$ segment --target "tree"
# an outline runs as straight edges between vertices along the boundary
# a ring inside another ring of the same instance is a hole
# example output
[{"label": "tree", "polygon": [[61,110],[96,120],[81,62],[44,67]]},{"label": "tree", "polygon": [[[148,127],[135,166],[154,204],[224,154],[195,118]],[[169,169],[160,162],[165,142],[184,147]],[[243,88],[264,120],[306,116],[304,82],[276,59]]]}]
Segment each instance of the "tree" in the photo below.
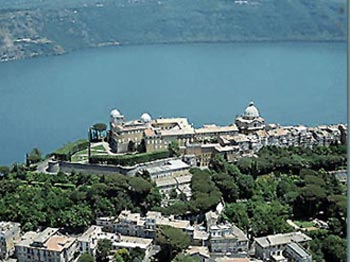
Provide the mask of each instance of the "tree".
[{"label": "tree", "polygon": [[144,257],[145,257],[145,251],[138,247],[134,248],[130,251],[130,260],[131,258],[130,262],[142,262]]},{"label": "tree", "polygon": [[95,261],[94,257],[87,253],[83,253],[79,258],[77,262],[95,262]]},{"label": "tree", "polygon": [[174,258],[173,262],[200,262],[200,257],[198,255],[194,256],[186,255],[181,253],[179,254]]},{"label": "tree", "polygon": [[238,177],[237,184],[239,188],[240,196],[240,198],[246,199],[250,199],[253,196],[255,187],[255,182],[252,176],[246,175],[241,175]]},{"label": "tree", "polygon": [[27,156],[27,163],[28,165],[32,164],[37,163],[40,161],[41,161],[41,152],[38,148],[34,148]]},{"label": "tree", "polygon": [[339,262],[345,262],[346,260],[346,240],[334,235],[329,235],[329,236],[325,238],[323,242],[322,249],[326,261]]},{"label": "tree", "polygon": [[112,243],[110,240],[106,239],[100,239],[99,241],[98,239],[96,254],[96,262],[108,262],[108,256],[112,248]]},{"label": "tree", "polygon": [[131,258],[128,250],[124,248],[118,250],[117,251],[114,256],[114,258],[115,258],[117,262],[129,262],[129,261],[131,262]]},{"label": "tree", "polygon": [[212,178],[215,183],[220,190],[222,194],[225,201],[228,202],[233,202],[237,200],[239,195],[239,190],[238,186],[234,182],[233,178],[225,173],[215,173]]},{"label": "tree", "polygon": [[99,141],[101,138],[106,132],[107,127],[106,124],[102,123],[97,123],[92,126],[90,130],[90,141]]},{"label": "tree", "polygon": [[168,149],[170,153],[170,156],[179,156],[180,154],[179,150],[180,151],[179,145],[177,141],[170,141],[172,142],[168,145]]},{"label": "tree", "polygon": [[159,252],[157,256],[159,261],[165,262],[170,261],[180,252],[188,247],[190,243],[190,240],[188,236],[179,229],[167,226],[162,226],[157,230],[156,237],[156,243],[161,246],[161,251]]},{"label": "tree", "polygon": [[4,176],[8,175],[10,171],[9,167],[5,166],[0,166],[0,177],[3,176]]},{"label": "tree", "polygon": [[248,215],[247,210],[246,204],[242,203],[232,203],[225,206],[224,215],[229,221],[234,223],[240,228],[246,231],[246,233],[249,229],[249,225],[250,223]]}]

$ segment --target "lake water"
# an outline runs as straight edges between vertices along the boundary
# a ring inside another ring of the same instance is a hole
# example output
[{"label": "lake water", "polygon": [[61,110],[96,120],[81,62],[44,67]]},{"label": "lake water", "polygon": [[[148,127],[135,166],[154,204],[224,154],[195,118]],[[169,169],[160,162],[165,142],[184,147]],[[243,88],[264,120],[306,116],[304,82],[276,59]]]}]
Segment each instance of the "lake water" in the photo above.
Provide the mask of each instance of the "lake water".
[{"label": "lake water", "polygon": [[108,122],[110,109],[117,108],[129,119],[138,118],[142,112],[149,112],[153,117],[164,116],[186,116],[196,127],[206,123],[228,124],[232,122],[236,115],[241,114],[249,101],[253,100],[268,123],[313,125],[346,122],[346,43],[253,43],[251,44],[206,44],[111,47],[80,51],[61,56],[39,58],[0,64],[0,164],[7,164],[17,161],[23,161],[25,153],[36,147],[47,153],[65,143],[86,136],[88,127],[96,122]]}]

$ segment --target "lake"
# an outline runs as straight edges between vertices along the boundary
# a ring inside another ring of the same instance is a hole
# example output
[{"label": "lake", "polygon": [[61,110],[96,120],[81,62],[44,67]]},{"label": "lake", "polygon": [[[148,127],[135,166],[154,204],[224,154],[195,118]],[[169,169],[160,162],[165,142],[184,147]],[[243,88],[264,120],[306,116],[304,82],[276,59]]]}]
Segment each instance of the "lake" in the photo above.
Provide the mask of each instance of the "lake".
[{"label": "lake", "polygon": [[253,100],[268,123],[313,125],[346,122],[346,43],[232,43],[230,44],[200,44],[109,47],[79,51],[60,56],[38,58],[0,64],[0,164],[8,164],[24,160],[25,153],[36,147],[40,148],[44,153],[48,153],[65,143],[87,136],[88,127],[97,122],[108,122],[110,109],[117,108],[129,119],[137,118],[144,112],[148,112],[154,117],[165,116],[185,116],[196,126],[208,123],[227,124],[232,123],[235,117],[243,112],[249,101]]}]

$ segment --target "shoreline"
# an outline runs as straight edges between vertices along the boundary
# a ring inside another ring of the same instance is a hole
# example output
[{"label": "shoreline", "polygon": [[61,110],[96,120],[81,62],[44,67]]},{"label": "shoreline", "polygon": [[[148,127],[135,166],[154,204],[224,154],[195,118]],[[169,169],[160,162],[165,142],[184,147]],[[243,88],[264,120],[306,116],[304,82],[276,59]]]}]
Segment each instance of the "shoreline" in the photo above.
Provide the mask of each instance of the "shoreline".
[{"label": "shoreline", "polygon": [[26,60],[45,57],[60,56],[68,54],[75,52],[87,50],[91,49],[95,49],[111,47],[118,47],[141,46],[149,46],[164,45],[168,46],[175,45],[185,45],[208,44],[249,44],[286,43],[326,43],[346,43],[346,39],[338,38],[340,39],[310,39],[309,40],[303,39],[256,39],[246,40],[244,39],[231,41],[233,40],[199,41],[164,41],[145,43],[139,42],[125,43],[121,43],[115,40],[114,43],[106,42],[98,43],[92,46],[88,46],[76,49],[66,50],[62,52],[42,54],[31,56],[26,56],[13,59],[0,59],[0,63],[9,63],[17,61]]}]

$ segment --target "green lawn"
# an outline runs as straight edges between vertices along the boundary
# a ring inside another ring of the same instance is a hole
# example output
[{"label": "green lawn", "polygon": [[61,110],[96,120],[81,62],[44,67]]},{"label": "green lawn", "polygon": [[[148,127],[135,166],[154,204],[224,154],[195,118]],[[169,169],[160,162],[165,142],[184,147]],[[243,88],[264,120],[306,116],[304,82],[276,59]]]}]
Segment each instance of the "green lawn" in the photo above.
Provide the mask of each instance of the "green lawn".
[{"label": "green lawn", "polygon": [[296,223],[295,224],[302,228],[306,228],[315,226],[314,225],[314,222],[310,221],[299,221],[297,220],[292,222]]}]

